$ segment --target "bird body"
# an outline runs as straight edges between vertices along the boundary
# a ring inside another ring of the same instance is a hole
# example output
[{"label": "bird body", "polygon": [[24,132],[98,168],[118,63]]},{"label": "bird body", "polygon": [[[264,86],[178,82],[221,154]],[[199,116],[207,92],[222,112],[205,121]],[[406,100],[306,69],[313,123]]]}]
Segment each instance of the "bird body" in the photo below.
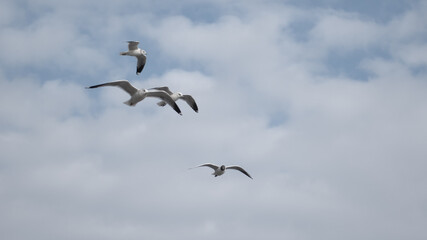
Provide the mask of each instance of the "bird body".
[{"label": "bird body", "polygon": [[226,169],[232,169],[237,170],[241,172],[247,176],[252,179],[252,178],[249,173],[245,171],[242,167],[234,165],[232,166],[227,166],[227,167],[224,165],[218,166],[210,163],[206,163],[195,167],[209,167],[213,169],[215,171],[211,174],[214,175],[216,177],[224,174]]},{"label": "bird body", "polygon": [[142,56],[146,56],[146,51],[139,48],[133,50],[129,50],[125,52],[120,52],[120,55],[124,55],[137,57]]},{"label": "bird body", "polygon": [[137,92],[134,93],[129,100],[124,102],[124,104],[131,106],[135,106],[137,103],[141,101],[147,97],[147,90],[143,89],[138,89]]},{"label": "bird body", "polygon": [[145,50],[138,48],[139,41],[128,41],[128,51],[122,52],[120,52],[120,55],[124,55],[133,56],[137,58],[137,67],[136,74],[139,75],[142,71],[145,65],[146,61],[146,56],[147,54]]},{"label": "bird body", "polygon": [[[176,101],[180,99],[184,100],[195,112],[198,112],[198,107],[194,99],[191,95],[185,95],[180,92],[172,92],[169,88],[165,86],[166,87],[161,87],[151,88],[154,89],[164,91],[169,94],[174,101]],[[160,106],[165,106],[166,104],[166,102],[165,101],[161,101],[156,104]]]},{"label": "bird body", "polygon": [[160,99],[172,107],[178,114],[182,115],[181,111],[175,102],[170,96],[169,94],[164,91],[158,90],[154,90],[140,89],[136,88],[132,85],[126,80],[117,80],[119,81],[114,81],[96,85],[88,87],[86,88],[96,88],[106,86],[114,86],[119,87],[128,93],[132,97],[128,100],[123,103],[130,106],[135,106],[139,102],[148,97],[155,97]]}]

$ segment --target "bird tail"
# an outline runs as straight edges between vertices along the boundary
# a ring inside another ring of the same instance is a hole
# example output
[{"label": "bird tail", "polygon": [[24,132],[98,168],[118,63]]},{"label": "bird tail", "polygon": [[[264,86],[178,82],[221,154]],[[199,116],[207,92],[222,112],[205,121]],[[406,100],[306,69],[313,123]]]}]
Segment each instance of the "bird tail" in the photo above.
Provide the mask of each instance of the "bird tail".
[{"label": "bird tail", "polygon": [[165,101],[161,101],[157,103],[157,105],[162,107],[166,105],[166,102]]},{"label": "bird tail", "polygon": [[130,100],[123,102],[123,103],[129,106],[134,106],[136,105],[132,103],[131,100]]}]

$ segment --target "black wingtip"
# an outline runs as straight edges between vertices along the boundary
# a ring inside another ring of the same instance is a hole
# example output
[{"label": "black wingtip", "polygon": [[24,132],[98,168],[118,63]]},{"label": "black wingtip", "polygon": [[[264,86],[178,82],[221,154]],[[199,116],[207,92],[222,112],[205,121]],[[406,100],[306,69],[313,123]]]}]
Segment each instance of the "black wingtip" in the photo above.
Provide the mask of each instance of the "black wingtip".
[{"label": "black wingtip", "polygon": [[143,70],[145,65],[143,65],[138,68],[137,66],[136,74],[139,75],[142,71]]},{"label": "black wingtip", "polygon": [[199,110],[197,105],[193,106],[192,107],[192,108],[197,114]]},{"label": "black wingtip", "polygon": [[182,112],[176,109],[174,109],[178,114],[182,116]]},{"label": "black wingtip", "polygon": [[175,104],[173,104],[175,105],[171,107],[180,115],[182,115],[182,113],[179,107]]}]

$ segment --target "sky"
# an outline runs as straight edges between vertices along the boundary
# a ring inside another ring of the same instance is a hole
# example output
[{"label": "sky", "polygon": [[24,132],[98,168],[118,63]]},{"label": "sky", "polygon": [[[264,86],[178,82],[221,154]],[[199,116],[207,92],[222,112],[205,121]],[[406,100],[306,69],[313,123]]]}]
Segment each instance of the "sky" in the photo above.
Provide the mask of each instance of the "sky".
[{"label": "sky", "polygon": [[[107,1],[0,0],[0,238],[9,240],[80,239],[183,239],[282,239],[292,240],[427,239],[427,147],[427,2],[412,0],[369,1],[307,0],[259,0]],[[177,101],[184,115],[178,115],[169,107],[158,107],[155,99],[146,99],[131,108],[122,103],[130,98],[125,92],[113,87],[90,89],[84,87],[125,78],[138,88],[167,86],[172,90],[192,95],[200,108],[196,114],[184,101]],[[147,62],[141,75],[136,75],[136,58],[118,55],[127,49],[128,40],[139,41],[141,48],[147,51]],[[253,180],[237,171],[230,170],[220,177],[213,177],[209,168],[188,169],[204,163],[240,165],[251,174]]]}]

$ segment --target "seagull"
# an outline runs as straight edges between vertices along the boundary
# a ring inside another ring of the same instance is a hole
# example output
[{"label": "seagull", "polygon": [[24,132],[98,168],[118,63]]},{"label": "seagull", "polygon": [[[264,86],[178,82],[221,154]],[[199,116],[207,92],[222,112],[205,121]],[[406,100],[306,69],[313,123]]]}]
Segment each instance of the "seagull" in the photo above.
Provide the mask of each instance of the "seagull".
[{"label": "seagull", "polygon": [[166,91],[157,90],[137,89],[126,80],[118,80],[101,84],[88,87],[86,87],[87,89],[92,88],[96,88],[106,86],[115,86],[119,87],[131,95],[131,98],[127,101],[123,103],[130,106],[135,106],[138,102],[142,101],[146,97],[154,97],[159,98],[163,101],[170,105],[178,114],[182,115],[181,111],[175,102],[168,93],[164,92]]},{"label": "seagull", "polygon": [[146,57],[147,53],[146,51],[139,48],[138,47],[139,42],[137,41],[128,41],[128,51],[124,52],[120,52],[120,55],[122,55],[134,56],[138,59],[137,64],[137,69],[136,74],[139,75],[143,69],[145,65],[146,61]]},{"label": "seagull", "polygon": [[[185,100],[187,104],[196,112],[198,112],[198,107],[194,99],[191,95],[185,95],[180,92],[177,92],[173,93],[168,87],[164,86],[165,87],[161,87],[151,88],[154,89],[164,91],[170,95],[174,101],[177,101],[179,99]],[[161,106],[165,106],[166,104],[165,100],[160,102],[158,102],[157,105]]]},{"label": "seagull", "polygon": [[214,171],[215,172],[211,174],[215,176],[215,177],[223,175],[226,169],[232,169],[237,170],[241,172],[247,176],[252,179],[252,178],[242,167],[234,165],[233,166],[229,166],[221,165],[220,167],[210,163],[205,163],[207,164],[203,164],[196,167],[194,168],[201,167],[209,167],[213,169]]}]

